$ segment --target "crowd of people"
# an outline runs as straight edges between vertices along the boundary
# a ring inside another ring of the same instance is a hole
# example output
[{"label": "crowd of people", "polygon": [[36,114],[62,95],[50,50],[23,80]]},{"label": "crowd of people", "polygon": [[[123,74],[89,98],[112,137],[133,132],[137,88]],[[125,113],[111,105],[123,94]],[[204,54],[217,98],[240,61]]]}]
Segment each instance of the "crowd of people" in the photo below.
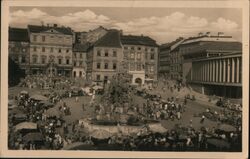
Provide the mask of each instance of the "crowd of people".
[{"label": "crowd of people", "polygon": [[[21,94],[15,97],[19,108],[26,117],[21,121],[16,122],[15,114],[10,116],[9,125],[9,148],[14,149],[44,149],[59,150],[72,143],[80,141],[87,145],[93,145],[97,147],[100,145],[97,140],[87,133],[80,133],[85,128],[77,124],[79,122],[68,123],[64,120],[64,116],[71,115],[70,107],[64,102],[64,98],[69,98],[73,97],[73,91],[70,91],[75,82],[63,77],[55,80],[52,80],[45,76],[38,76],[28,76],[21,82],[21,86],[33,88],[43,89],[49,85],[51,91],[44,95],[49,99],[45,103],[33,99],[27,94]],[[201,122],[204,122],[205,118],[237,127],[236,131],[222,131],[214,127],[213,128],[203,127],[196,131],[192,125],[185,127],[178,125],[175,128],[164,133],[151,132],[143,122],[146,128],[145,132],[132,135],[117,134],[105,139],[103,143],[110,145],[115,145],[122,150],[159,151],[198,151],[221,150],[231,151],[240,150],[241,142],[241,126],[242,122],[241,109],[228,104],[223,110],[219,111],[208,109],[203,113],[199,114],[201,117]],[[134,123],[149,120],[155,121],[168,120],[172,121],[181,120],[183,115],[186,111],[188,100],[194,98],[186,96],[183,101],[178,99],[178,97],[174,97],[163,99],[160,95],[156,95],[147,92],[142,95],[138,94],[137,90],[132,88],[126,89],[127,92],[122,94],[124,91],[123,87],[118,87],[114,86],[109,88],[110,94],[105,94],[105,102],[96,102],[96,94],[94,90],[89,105],[80,103],[78,97],[75,97],[75,102],[79,102],[84,112],[89,107],[94,107],[97,120],[103,120],[102,116],[109,120],[117,120],[120,124],[122,115],[129,114],[128,120],[132,119],[130,123]],[[36,132],[41,134],[44,138],[41,145],[36,142],[26,142],[23,138],[28,132],[15,132],[15,126],[19,123],[24,121],[29,122],[36,123],[37,127]],[[172,92],[175,90],[180,91],[184,86],[180,84],[173,85],[165,81],[166,88],[162,88],[163,93],[167,89]],[[218,147],[217,143],[211,143],[209,139],[216,139],[220,142],[225,142],[229,145]],[[139,96],[144,99],[142,103],[138,104],[134,101],[133,96]],[[60,105],[52,113],[50,108],[56,105]],[[109,102],[112,95],[114,103]],[[57,90],[63,90],[63,93],[59,93]],[[45,104],[51,103],[50,107]],[[151,88],[156,90],[157,86]],[[118,119],[113,118],[118,115]],[[128,124],[129,121],[123,123]],[[216,147],[215,149],[210,147]]]}]

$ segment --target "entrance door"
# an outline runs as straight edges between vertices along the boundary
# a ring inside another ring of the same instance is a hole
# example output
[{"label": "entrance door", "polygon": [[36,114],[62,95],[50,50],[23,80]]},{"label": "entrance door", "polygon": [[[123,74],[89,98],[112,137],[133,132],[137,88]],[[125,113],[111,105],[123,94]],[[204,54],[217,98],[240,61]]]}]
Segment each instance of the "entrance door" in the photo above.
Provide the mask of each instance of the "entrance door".
[{"label": "entrance door", "polygon": [[141,85],[142,83],[142,79],[140,78],[136,78],[135,81],[135,83]]}]

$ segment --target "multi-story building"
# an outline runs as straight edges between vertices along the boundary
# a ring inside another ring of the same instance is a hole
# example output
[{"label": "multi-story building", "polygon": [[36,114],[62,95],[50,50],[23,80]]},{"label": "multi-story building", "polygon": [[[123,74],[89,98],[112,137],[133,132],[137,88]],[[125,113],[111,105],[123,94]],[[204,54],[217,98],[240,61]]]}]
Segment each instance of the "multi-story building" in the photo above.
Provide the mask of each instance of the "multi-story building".
[{"label": "multi-story building", "polygon": [[72,47],[74,34],[71,28],[65,27],[59,27],[55,24],[52,26],[44,26],[28,25],[28,29],[30,40],[30,68],[32,74],[38,74],[43,73],[41,74],[58,75],[71,76],[72,66]]},{"label": "multi-story building", "polygon": [[9,56],[14,62],[18,64],[21,69],[25,71],[26,74],[30,73],[29,72],[29,60],[30,62],[29,55],[29,45],[30,45],[29,41],[29,37],[27,29],[17,28],[9,28]]},{"label": "multi-story building", "polygon": [[183,42],[184,38],[181,37],[172,42],[164,44],[160,46],[159,57],[158,64],[159,62],[158,71],[160,77],[167,78],[178,80],[180,76],[181,72],[181,63],[182,63],[180,54],[178,54],[178,46]]},{"label": "multi-story building", "polygon": [[110,78],[118,72],[121,66],[121,61],[122,63],[123,57],[122,46],[120,40],[120,32],[116,30],[109,30],[103,37],[98,40],[88,49],[87,56],[87,79],[92,81],[92,82],[100,84],[107,83]]},{"label": "multi-story building", "polygon": [[86,78],[86,68],[87,70],[86,58],[87,50],[89,46],[85,44],[83,44],[77,43],[73,45],[73,54],[72,61],[73,65],[72,76],[75,77]]},{"label": "multi-story building", "polygon": [[121,37],[121,41],[123,48],[124,61],[126,66],[127,66],[128,73],[132,75],[132,83],[135,84],[143,84],[149,82],[155,81],[157,80],[157,76],[158,70],[157,72],[158,60],[158,45],[157,45],[155,40],[151,39],[150,37],[144,36],[122,35]]},{"label": "multi-story building", "polygon": [[93,30],[91,30],[87,32],[76,32],[76,41],[77,43],[88,44],[86,43],[92,44],[94,43],[99,39],[105,35],[108,31],[109,30],[101,26],[99,26],[99,27]]},{"label": "multi-story building", "polygon": [[235,51],[237,52],[232,52],[221,56],[204,58],[193,60],[192,65],[191,76],[190,83],[192,84],[192,88],[197,91],[203,94],[221,96],[233,98],[242,98],[242,52],[239,52]]},{"label": "multi-story building", "polygon": [[191,86],[195,90],[201,93],[209,95],[215,95],[228,97],[233,98],[240,98],[241,96],[242,86],[241,81],[242,83],[242,58],[241,60],[242,52],[242,44],[239,42],[234,42],[226,41],[228,42],[216,41],[212,41],[208,42],[201,42],[191,47],[185,52],[183,54],[184,61],[183,62],[183,75],[185,82]]}]

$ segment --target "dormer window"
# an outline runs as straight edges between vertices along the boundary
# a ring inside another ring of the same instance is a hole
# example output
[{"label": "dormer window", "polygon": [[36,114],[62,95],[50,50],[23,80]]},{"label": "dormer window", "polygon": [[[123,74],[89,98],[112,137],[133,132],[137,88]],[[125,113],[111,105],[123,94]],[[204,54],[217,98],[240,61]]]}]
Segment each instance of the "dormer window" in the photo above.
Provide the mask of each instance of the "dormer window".
[{"label": "dormer window", "polygon": [[53,30],[50,31],[53,33]]}]

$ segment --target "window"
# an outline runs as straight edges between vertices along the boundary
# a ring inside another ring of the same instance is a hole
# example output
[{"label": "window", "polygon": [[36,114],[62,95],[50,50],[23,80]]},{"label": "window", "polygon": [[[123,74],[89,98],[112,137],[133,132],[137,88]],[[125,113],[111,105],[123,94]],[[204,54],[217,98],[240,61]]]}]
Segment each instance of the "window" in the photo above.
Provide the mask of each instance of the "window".
[{"label": "window", "polygon": [[67,49],[66,52],[67,54],[69,51],[69,49]]},{"label": "window", "polygon": [[33,35],[33,41],[37,41],[37,36],[35,35]]},{"label": "window", "polygon": [[101,80],[100,75],[96,75],[96,80],[100,80],[100,78]]},{"label": "window", "polygon": [[42,64],[45,64],[46,62],[46,57],[43,56],[42,59]]},{"label": "window", "polygon": [[82,77],[82,71],[79,71],[79,76]]},{"label": "window", "polygon": [[66,59],[66,64],[68,65],[70,63],[69,59]]},{"label": "window", "polygon": [[82,58],[82,53],[80,53],[80,58]]},{"label": "window", "polygon": [[145,48],[145,51],[148,51],[148,48]]},{"label": "window", "polygon": [[115,71],[117,67],[116,63],[113,63],[113,68]]},{"label": "window", "polygon": [[33,51],[36,52],[37,50],[36,46],[35,48],[34,46]]},{"label": "window", "polygon": [[127,48],[129,47],[124,47],[125,50],[129,49]]},{"label": "window", "polygon": [[154,48],[151,48],[151,51],[154,51]]},{"label": "window", "polygon": [[61,64],[62,63],[62,59],[59,58],[58,60],[58,64]]},{"label": "window", "polygon": [[37,57],[35,55],[32,60],[33,63],[37,63]]},{"label": "window", "polygon": [[42,41],[45,42],[45,36],[42,36]]},{"label": "window", "polygon": [[104,76],[104,81],[108,81],[108,76]]},{"label": "window", "polygon": [[131,53],[131,59],[134,59],[134,55],[135,57],[134,53]]},{"label": "window", "polygon": [[104,68],[104,69],[108,69],[108,63],[105,63]]},{"label": "window", "polygon": [[45,47],[42,47],[42,52],[45,52]]},{"label": "window", "polygon": [[76,62],[74,62],[74,68],[76,66]]},{"label": "window", "polygon": [[99,50],[97,50],[97,56],[101,56],[101,51]]},{"label": "window", "polygon": [[99,63],[97,63],[96,68],[99,69],[101,68],[101,64]]},{"label": "window", "polygon": [[145,53],[145,59],[149,58],[148,57],[148,53]]},{"label": "window", "polygon": [[108,57],[108,51],[106,49],[105,53],[105,57]]},{"label": "window", "polygon": [[154,54],[152,52],[150,55],[150,59],[153,60],[154,60]]},{"label": "window", "polygon": [[141,47],[136,48],[139,50],[141,50]]},{"label": "window", "polygon": [[25,56],[22,56],[21,59],[21,63],[25,63],[26,61],[26,60]]},{"label": "window", "polygon": [[79,63],[79,66],[83,66],[83,62],[81,60]]},{"label": "window", "polygon": [[51,47],[50,50],[50,52],[53,52],[53,47]]},{"label": "window", "polygon": [[141,69],[141,64],[137,64],[137,70],[140,71]]},{"label": "window", "polygon": [[131,47],[131,50],[134,50],[134,47]]},{"label": "window", "polygon": [[137,53],[137,59],[141,59],[141,53]]},{"label": "window", "polygon": [[24,49],[23,47],[22,52],[25,53],[26,51],[25,47]]},{"label": "window", "polygon": [[60,49],[59,47],[58,52],[61,53],[61,48]]},{"label": "window", "polygon": [[154,72],[154,66],[151,66],[150,69],[151,72]]},{"label": "window", "polygon": [[116,57],[117,55],[117,53],[114,49],[113,53],[113,57]]},{"label": "window", "polygon": [[130,70],[133,71],[135,70],[135,64],[134,63],[130,63]]}]

